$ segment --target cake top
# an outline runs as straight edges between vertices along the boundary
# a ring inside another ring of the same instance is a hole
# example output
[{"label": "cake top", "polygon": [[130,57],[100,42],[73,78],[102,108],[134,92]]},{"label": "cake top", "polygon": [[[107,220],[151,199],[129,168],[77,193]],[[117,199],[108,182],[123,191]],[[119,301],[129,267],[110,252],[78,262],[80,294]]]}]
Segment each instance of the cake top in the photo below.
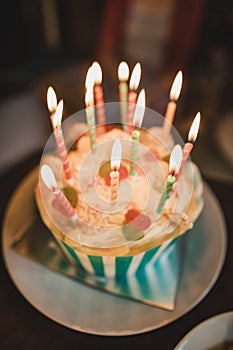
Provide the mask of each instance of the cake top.
[{"label": "cake top", "polygon": [[[192,176],[187,170],[182,174],[179,180],[172,190],[172,196],[167,201],[164,212],[161,218],[156,212],[168,173],[168,157],[174,142],[169,138],[168,146],[164,146],[159,137],[162,129],[154,127],[150,130],[141,130],[141,137],[137,152],[137,170],[135,176],[130,176],[131,138],[129,134],[113,125],[112,129],[97,137],[95,152],[91,151],[88,133],[80,137],[75,144],[75,148],[68,153],[69,162],[74,181],[72,188],[66,182],[62,168],[62,163],[59,158],[50,154],[43,157],[42,162],[50,166],[54,173],[59,187],[64,188],[64,192],[77,211],[78,220],[74,221],[64,215],[56,199],[41,180],[40,184],[41,196],[48,216],[55,225],[65,236],[81,245],[92,247],[113,248],[126,246],[153,239],[157,239],[166,232],[173,232],[177,225],[185,231],[192,226],[192,222],[186,214],[191,200],[193,181]],[[111,188],[110,183],[110,174],[111,170],[109,161],[114,141],[116,139],[120,140],[122,147],[122,156],[121,165],[119,169],[120,177],[117,200],[113,202],[110,199]],[[79,135],[78,125],[74,128]]]}]

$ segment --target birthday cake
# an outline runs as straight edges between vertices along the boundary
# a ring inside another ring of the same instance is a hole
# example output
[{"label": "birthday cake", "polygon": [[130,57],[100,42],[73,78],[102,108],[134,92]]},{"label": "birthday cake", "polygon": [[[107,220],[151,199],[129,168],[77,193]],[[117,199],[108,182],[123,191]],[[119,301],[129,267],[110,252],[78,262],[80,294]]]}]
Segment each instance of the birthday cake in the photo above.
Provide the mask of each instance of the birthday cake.
[{"label": "birthday cake", "polygon": [[[202,196],[203,188],[201,176],[197,166],[188,160],[180,173],[176,167],[171,168],[174,146],[174,141],[171,135],[164,141],[162,137],[162,127],[153,127],[148,129],[136,128],[141,140],[132,139],[132,133],[128,132],[124,124],[114,124],[96,127],[93,134],[93,124],[83,132],[83,123],[75,123],[75,133],[79,136],[66,156],[64,164],[64,158],[51,154],[44,154],[41,161],[41,169],[40,178],[35,190],[35,198],[43,221],[50,230],[72,264],[77,264],[89,273],[108,278],[114,278],[122,274],[128,275],[135,274],[142,264],[159,259],[165,248],[179,236],[191,229],[203,208],[203,200]],[[113,150],[118,143],[118,153],[113,156]],[[176,163],[174,154],[173,166]],[[112,161],[117,159],[117,165]]]}]

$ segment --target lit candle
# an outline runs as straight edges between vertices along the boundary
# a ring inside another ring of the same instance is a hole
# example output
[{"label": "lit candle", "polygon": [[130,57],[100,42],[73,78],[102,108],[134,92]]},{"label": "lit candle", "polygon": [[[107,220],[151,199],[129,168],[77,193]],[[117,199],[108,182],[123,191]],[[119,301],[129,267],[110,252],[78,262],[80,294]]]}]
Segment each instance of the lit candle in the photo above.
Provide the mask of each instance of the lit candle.
[{"label": "lit candle", "polygon": [[76,209],[72,207],[72,206],[58,186],[53,172],[49,166],[47,165],[42,165],[41,170],[41,176],[46,186],[50,189],[57,200],[62,209],[62,212],[65,216],[74,220],[78,219]]},{"label": "lit candle", "polygon": [[182,159],[182,149],[180,145],[176,145],[173,149],[170,157],[169,166],[169,174],[166,180],[166,184],[160,200],[159,204],[157,208],[157,213],[160,217],[163,213],[163,210],[165,205],[168,198],[170,198],[170,194],[176,179],[176,175],[179,171]]},{"label": "lit candle", "polygon": [[115,201],[116,200],[118,195],[117,190],[119,183],[119,171],[121,159],[122,151],[120,140],[116,139],[113,145],[111,156],[111,170],[110,175],[111,195],[111,201]]},{"label": "lit candle", "polygon": [[185,143],[183,150],[181,168],[180,166],[179,175],[180,175],[187,160],[192,150],[197,137],[199,128],[201,116],[200,112],[198,112],[195,117],[189,131],[188,138],[188,142]]},{"label": "lit candle", "polygon": [[51,122],[52,120],[57,107],[57,99],[54,89],[50,86],[47,91],[47,103],[48,109],[51,114],[50,117]]},{"label": "lit candle", "polygon": [[131,133],[133,129],[133,125],[132,125],[135,107],[137,99],[137,95],[136,91],[139,85],[141,77],[141,67],[140,63],[137,63],[134,68],[132,72],[129,84],[129,88],[130,90],[128,96],[128,105],[129,103],[128,110],[128,132]]},{"label": "lit candle", "polygon": [[[94,76],[94,92],[95,102],[97,110],[97,114],[98,122],[99,125],[104,126],[106,123],[106,118],[104,104],[104,96],[103,89],[101,85],[102,81],[102,71],[100,66],[98,62],[94,62],[92,65],[92,69]],[[105,126],[104,129],[105,131]]]},{"label": "lit candle", "polygon": [[[142,123],[145,111],[145,103],[146,105],[145,98],[145,91],[143,88],[139,94],[135,110],[133,121],[133,126],[137,128],[139,128],[140,128]],[[136,174],[136,160],[138,156],[138,148],[140,136],[140,132],[138,129],[134,129],[132,132],[132,137],[131,156],[130,171],[130,175],[133,176]]]},{"label": "lit candle", "polygon": [[93,67],[91,66],[90,66],[87,72],[85,82],[85,88],[87,91],[88,87],[92,87],[93,88],[95,81],[94,73],[95,74],[93,71]]},{"label": "lit candle", "polygon": [[54,133],[54,135],[57,147],[57,150],[62,162],[65,175],[67,181],[71,186],[74,183],[69,164],[67,152],[63,135],[61,126],[61,122],[63,109],[63,100],[61,100],[58,104],[56,111],[54,114],[52,118],[52,122]]},{"label": "lit candle", "polygon": [[125,63],[124,61],[120,63],[118,69],[118,78],[120,82],[119,85],[119,98],[121,103],[120,107],[121,111],[121,120],[123,127],[124,131],[126,129],[127,117],[128,108],[127,104],[128,100],[128,86],[127,81],[129,77],[129,68],[126,62]]},{"label": "lit candle", "polygon": [[86,111],[86,117],[89,128],[88,133],[89,131],[90,146],[92,150],[94,150],[96,146],[96,138],[95,121],[94,102],[93,90],[93,86],[91,83],[87,88],[85,97]]},{"label": "lit candle", "polygon": [[181,90],[182,86],[183,76],[182,71],[179,71],[176,76],[172,85],[170,92],[170,101],[167,105],[164,120],[162,132],[162,140],[166,140],[170,133],[173,122],[173,121],[175,114],[177,105],[177,101],[180,95]]}]

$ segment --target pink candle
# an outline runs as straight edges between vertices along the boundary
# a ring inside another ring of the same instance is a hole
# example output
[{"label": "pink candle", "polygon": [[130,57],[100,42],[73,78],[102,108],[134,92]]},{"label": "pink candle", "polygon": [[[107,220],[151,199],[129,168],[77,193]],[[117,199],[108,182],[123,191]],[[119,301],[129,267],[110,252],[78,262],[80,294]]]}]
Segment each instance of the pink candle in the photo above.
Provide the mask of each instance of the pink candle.
[{"label": "pink candle", "polygon": [[165,114],[163,126],[162,131],[162,138],[165,142],[169,135],[171,130],[176,110],[177,105],[176,103],[180,95],[181,90],[182,86],[183,76],[181,71],[179,71],[176,76],[172,85],[170,92],[170,101],[167,106]]},{"label": "pink candle", "polygon": [[106,118],[104,104],[104,96],[103,89],[101,85],[102,81],[102,71],[100,66],[98,62],[94,62],[92,65],[93,72],[94,76],[94,94],[96,107],[97,111],[97,115],[98,123],[99,125],[104,126],[106,123]]},{"label": "pink candle", "polygon": [[140,63],[137,63],[133,69],[129,84],[129,88],[128,101],[129,106],[128,107],[128,132],[131,134],[134,128],[132,124],[133,124],[133,118],[135,110],[137,98],[137,94],[136,91],[139,85],[141,77],[141,67]]},{"label": "pink candle", "polygon": [[68,158],[67,152],[63,135],[61,127],[61,123],[63,107],[63,101],[61,100],[58,105],[55,113],[52,119],[53,129],[54,131],[54,135],[57,147],[57,150],[63,165],[64,173],[65,171],[65,176],[68,182],[68,183],[73,184],[73,179],[70,168]]},{"label": "pink candle", "polygon": [[78,219],[76,209],[72,207],[72,206],[60,189],[57,185],[57,183],[53,172],[49,166],[44,164],[41,168],[41,176],[45,184],[51,191],[55,197],[59,205],[62,210],[62,214],[68,218],[74,219]]},{"label": "pink candle", "polygon": [[181,174],[184,166],[193,148],[194,143],[196,140],[199,128],[201,115],[200,116],[200,112],[198,112],[195,117],[191,126],[188,136],[188,141],[189,142],[185,143],[182,154],[182,161],[181,166],[179,171],[179,175]]}]

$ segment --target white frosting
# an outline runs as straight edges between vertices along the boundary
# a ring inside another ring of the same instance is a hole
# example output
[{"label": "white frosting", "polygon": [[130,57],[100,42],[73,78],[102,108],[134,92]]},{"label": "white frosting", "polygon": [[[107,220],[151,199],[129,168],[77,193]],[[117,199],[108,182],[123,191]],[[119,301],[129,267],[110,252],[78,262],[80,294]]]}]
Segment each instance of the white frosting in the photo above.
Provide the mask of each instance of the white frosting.
[{"label": "white frosting", "polygon": [[[90,151],[89,135],[83,135],[77,143],[77,150],[69,152],[69,161],[75,182],[75,188],[78,194],[77,213],[80,219],[78,229],[71,220],[59,214],[52,204],[54,198],[50,191],[41,186],[41,191],[44,204],[48,214],[59,230],[74,240],[78,239],[85,245],[104,247],[113,247],[128,244],[121,228],[125,221],[125,215],[129,209],[135,209],[149,217],[152,223],[152,229],[146,233],[147,237],[164,233],[165,226],[168,231],[182,220],[189,204],[192,192],[192,178],[188,171],[184,171],[180,177],[178,183],[174,185],[171,196],[167,201],[164,209],[165,217],[156,224],[157,215],[156,210],[162,194],[168,173],[168,162],[156,158],[163,158],[173,146],[170,138],[168,148],[158,139],[152,135],[158,132],[158,128],[152,128],[152,133],[142,133],[142,141],[146,146],[139,144],[137,163],[139,170],[135,176],[129,176],[120,182],[118,189],[118,199],[114,202],[110,203],[110,186],[106,186],[105,179],[99,176],[98,171],[101,165],[110,159],[113,142],[117,138],[121,140],[123,152],[122,157],[122,164],[130,171],[131,136],[121,129],[114,129],[102,135],[97,135],[97,147],[94,153]],[[60,186],[65,179],[61,179],[62,167],[60,160],[56,157],[47,156],[42,160],[52,168]],[[169,220],[171,212],[175,212],[175,221]]]}]

